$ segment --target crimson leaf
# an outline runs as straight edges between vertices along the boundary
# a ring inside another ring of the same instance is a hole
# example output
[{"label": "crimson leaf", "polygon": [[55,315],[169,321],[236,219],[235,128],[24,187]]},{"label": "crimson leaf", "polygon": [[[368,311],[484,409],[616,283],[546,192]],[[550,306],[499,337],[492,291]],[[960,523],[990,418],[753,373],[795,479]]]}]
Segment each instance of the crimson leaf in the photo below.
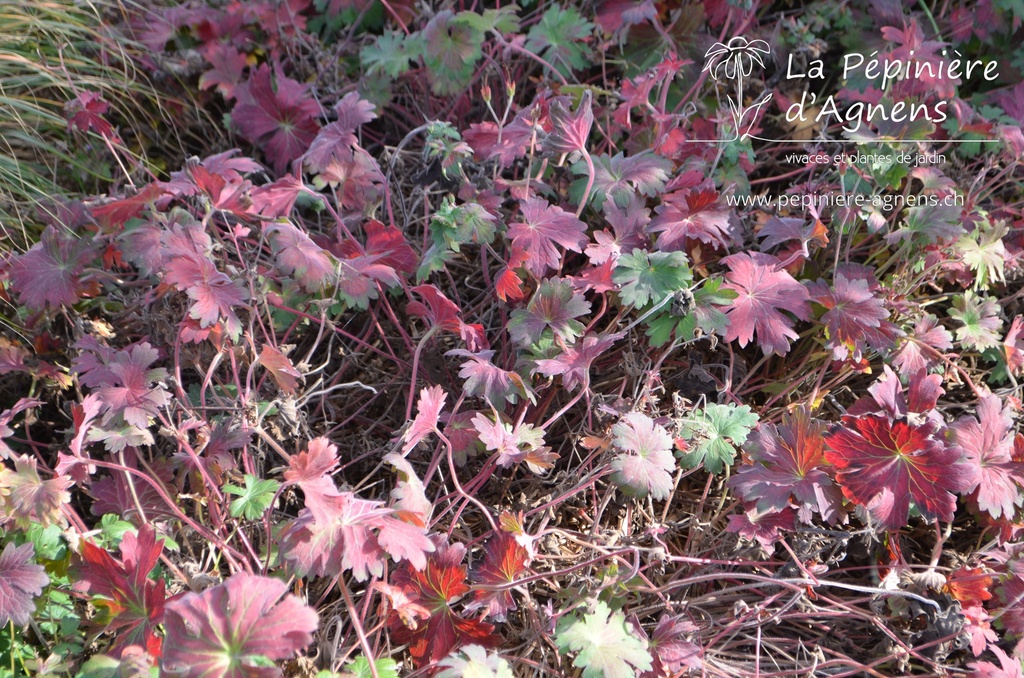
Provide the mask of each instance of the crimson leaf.
[{"label": "crimson leaf", "polygon": [[130,645],[141,645],[153,654],[160,655],[161,639],[155,634],[164,620],[165,602],[165,583],[162,578],[148,579],[163,550],[162,541],[157,541],[154,528],[147,524],[140,528],[137,535],[130,531],[125,533],[120,545],[122,559],[118,562],[105,550],[86,540],[81,541],[81,563],[78,567],[76,589],[93,594],[93,604],[105,611],[101,618],[109,631],[115,632],[112,650],[118,654]]},{"label": "crimson leaf", "polygon": [[697,188],[687,192],[677,191],[665,196],[663,204],[655,209],[657,215],[651,223],[651,233],[660,233],[657,243],[659,249],[664,251],[683,250],[688,240],[698,240],[708,244],[717,249],[724,249],[737,242],[730,220],[731,214],[730,210],[719,202],[719,194],[712,188]]},{"label": "crimson leaf", "polygon": [[847,278],[842,270],[836,270],[832,287],[822,279],[809,287],[809,293],[814,301],[828,309],[821,319],[824,323],[828,340],[827,347],[832,349],[833,359],[841,361],[850,359],[856,362],[860,361],[865,342],[865,329],[879,327],[881,322],[888,318],[889,313],[884,307],[881,300],[874,295],[867,280]]},{"label": "crimson leaf", "polygon": [[411,623],[394,611],[389,616],[388,623],[393,640],[398,643],[406,643],[417,667],[436,663],[452,651],[468,644],[476,644],[491,647],[496,646],[499,641],[490,624],[474,619],[468,619],[457,613],[451,605],[471,591],[466,579],[466,568],[461,564],[466,550],[460,543],[449,546],[441,543],[429,558],[425,568],[419,572],[408,566],[397,569],[392,578],[392,585],[401,591],[411,603],[420,606],[430,614],[425,624]]},{"label": "crimson leaf", "polygon": [[[484,543],[484,559],[472,572],[473,584],[491,586],[508,585],[513,583],[526,571],[529,555],[524,547],[518,543],[513,535],[503,531],[498,531]],[[473,591],[473,601],[466,607],[470,610],[486,608],[486,615],[498,621],[504,621],[508,612],[517,608],[509,588],[503,588],[499,590],[477,589]]]},{"label": "crimson leaf", "polygon": [[961,492],[971,487],[974,475],[969,465],[962,460],[963,450],[936,437],[937,427],[930,421],[916,426],[903,419],[893,420],[883,415],[847,416],[843,418],[843,426],[825,435],[829,449],[825,454],[826,460],[837,468],[839,481],[847,498],[867,508],[878,525],[887,530],[897,530],[907,523],[911,501],[925,520],[952,520],[956,505],[955,492]]},{"label": "crimson leaf", "polygon": [[226,581],[199,594],[189,592],[166,605],[166,627],[167,633],[161,667],[167,675],[189,678],[248,678],[252,676],[281,676],[280,670],[267,667],[266,660],[279,660],[288,658],[311,643],[318,624],[318,614],[294,595],[281,596],[289,589],[281,580],[239,572]]}]

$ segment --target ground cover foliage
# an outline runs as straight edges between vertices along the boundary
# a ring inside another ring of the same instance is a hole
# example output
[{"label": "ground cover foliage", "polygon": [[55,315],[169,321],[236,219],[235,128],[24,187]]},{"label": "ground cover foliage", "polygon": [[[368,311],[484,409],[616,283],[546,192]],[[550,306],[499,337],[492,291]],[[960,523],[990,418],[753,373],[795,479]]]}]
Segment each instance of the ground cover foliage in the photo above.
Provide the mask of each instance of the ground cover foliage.
[{"label": "ground cover foliage", "polygon": [[[326,676],[1022,675],[1024,624],[1024,435],[1019,434],[1024,348],[1021,302],[1024,10],[1013,1],[822,3],[612,1],[572,4],[411,3],[404,0],[197,1],[176,6],[126,6],[100,15],[134,68],[160,91],[163,116],[127,118],[116,90],[73,85],[65,102],[63,151],[104,178],[105,195],[40,200],[33,228],[5,228],[8,249],[0,264],[5,330],[0,348],[1,674],[84,676]],[[998,64],[996,77],[846,73],[838,66],[849,53],[936,67],[954,58]],[[914,120],[869,115],[902,102],[920,113]],[[860,203],[806,204],[802,196],[860,196]],[[793,196],[792,205],[741,203],[747,196]],[[814,93],[802,117],[785,114]]]}]

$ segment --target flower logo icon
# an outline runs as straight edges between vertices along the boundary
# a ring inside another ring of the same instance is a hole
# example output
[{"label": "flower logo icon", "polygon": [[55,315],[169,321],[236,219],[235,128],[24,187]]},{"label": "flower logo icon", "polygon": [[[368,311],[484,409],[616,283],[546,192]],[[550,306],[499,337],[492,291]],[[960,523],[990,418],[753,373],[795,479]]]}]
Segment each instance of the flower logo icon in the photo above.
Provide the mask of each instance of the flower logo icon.
[{"label": "flower logo icon", "polygon": [[[743,106],[744,79],[752,74],[755,63],[763,69],[765,65],[762,57],[771,53],[768,43],[761,39],[749,40],[739,35],[730,39],[726,44],[717,41],[706,51],[704,71],[710,73],[711,77],[717,81],[721,74],[728,81],[736,80],[737,86],[736,101],[728,101],[732,110],[737,138],[746,138],[756,121],[757,113],[773,96],[770,92],[765,93],[757,102],[748,107]],[[740,135],[741,126],[749,114],[750,120],[746,130]]]},{"label": "flower logo icon", "polygon": [[760,39],[749,41],[740,35],[729,40],[728,45],[717,42],[709,48],[705,55],[706,62],[703,70],[708,71],[715,80],[719,79],[719,72],[724,69],[724,76],[728,79],[740,79],[751,75],[754,63],[764,69],[762,54],[766,56],[770,54],[770,48],[766,41]]}]

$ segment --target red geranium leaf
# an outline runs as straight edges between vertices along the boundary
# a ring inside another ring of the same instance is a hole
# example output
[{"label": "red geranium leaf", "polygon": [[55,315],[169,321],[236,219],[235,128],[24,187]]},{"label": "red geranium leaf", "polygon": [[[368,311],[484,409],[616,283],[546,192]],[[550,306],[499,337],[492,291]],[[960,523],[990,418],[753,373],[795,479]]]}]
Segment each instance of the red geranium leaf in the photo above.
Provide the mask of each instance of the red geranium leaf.
[{"label": "red geranium leaf", "polygon": [[43,566],[34,563],[34,548],[31,542],[17,547],[9,541],[0,555],[0,624],[6,625],[11,622],[20,627],[28,624],[35,612],[34,598],[42,593],[44,587],[49,584],[49,579]]},{"label": "red geranium leaf", "polygon": [[970,568],[962,566],[948,576],[946,588],[955,599],[961,602],[963,608],[967,608],[981,605],[986,601],[991,599],[993,595],[990,589],[995,578],[993,574],[987,572],[982,568]]},{"label": "red geranium leaf", "polygon": [[755,540],[767,551],[771,551],[774,545],[781,537],[781,532],[790,533],[794,530],[796,511],[791,508],[787,508],[782,511],[770,511],[764,514],[752,508],[742,513],[729,516],[728,521],[727,531],[738,534],[748,540]]},{"label": "red geranium leaf", "polygon": [[684,250],[688,240],[698,240],[718,249],[728,248],[732,244],[739,244],[730,220],[731,211],[719,202],[719,193],[712,188],[703,188],[699,187],[690,191],[677,191],[664,196],[663,203],[655,209],[657,216],[651,222],[650,229],[651,233],[661,233],[657,241],[658,249],[662,251],[677,251]]},{"label": "red geranium leaf", "polygon": [[933,315],[927,314],[915,326],[913,331],[908,333],[902,346],[893,358],[893,363],[899,370],[901,374],[908,377],[922,371],[927,372],[940,361],[940,356],[953,348],[952,336],[945,328],[938,324],[938,319]]},{"label": "red geranium leaf", "polygon": [[166,624],[167,633],[161,666],[164,671],[189,678],[248,678],[252,676],[281,676],[280,669],[266,668],[261,659],[283,660],[309,645],[318,626],[318,614],[294,595],[283,596],[288,589],[286,583],[278,579],[239,573],[222,583],[199,594],[189,592],[166,605]]},{"label": "red geranium leaf", "polygon": [[396,485],[390,494],[393,501],[392,507],[401,519],[418,527],[425,527],[429,523],[433,509],[433,504],[426,496],[424,484],[416,474],[410,462],[398,453],[390,453],[384,456],[384,462],[390,464],[398,475]]},{"label": "red geranium leaf", "polygon": [[128,424],[139,429],[147,428],[160,409],[169,402],[169,395],[161,382],[167,377],[165,368],[150,368],[151,364],[159,358],[159,350],[144,342],[139,344],[133,344],[115,353],[106,368],[109,372],[109,381],[95,390],[104,406],[103,425],[107,425],[119,416]]},{"label": "red geranium leaf", "polygon": [[549,376],[562,375],[562,385],[568,390],[574,390],[577,386],[589,383],[589,371],[593,361],[606,352],[622,335],[617,333],[612,335],[604,334],[598,335],[588,334],[554,358],[538,360],[536,364],[537,372]]},{"label": "red geranium leaf", "polygon": [[285,274],[294,276],[297,282],[309,292],[318,292],[330,285],[336,276],[336,265],[329,253],[318,245],[304,232],[289,222],[277,222],[265,228],[275,254],[276,265]]},{"label": "red geranium leaf", "polygon": [[563,278],[550,278],[542,281],[539,287],[525,309],[514,309],[507,324],[507,329],[512,339],[522,346],[526,347],[541,340],[545,330],[549,328],[563,343],[570,343],[583,333],[585,326],[575,319],[590,312],[591,306],[580,293],[576,292],[571,281]]},{"label": "red geranium leaf", "polygon": [[493,647],[501,640],[493,633],[493,626],[478,620],[464,618],[453,609],[452,605],[471,590],[466,580],[466,568],[461,564],[466,549],[460,544],[448,546],[441,543],[431,555],[423,571],[417,571],[408,566],[397,569],[392,578],[392,586],[400,589],[409,600],[430,612],[430,619],[411,628],[403,622],[401,615],[393,611],[387,620],[393,640],[398,643],[406,643],[417,667],[435,664],[454,650],[470,643]]},{"label": "red geranium leaf", "polygon": [[[594,177],[592,191],[593,203],[596,208],[607,208],[610,203],[623,207],[639,194],[645,197],[653,197],[664,192],[669,175],[673,168],[673,162],[648,150],[627,158],[622,152],[610,157],[606,154],[594,156]],[[583,160],[573,165],[573,172],[577,175],[589,175],[589,169]],[[576,180],[572,187],[573,195],[578,190],[582,193],[588,180],[584,177]]]},{"label": "red geranium leaf", "polygon": [[298,380],[303,378],[303,374],[294,367],[289,359],[278,349],[268,344],[263,344],[259,360],[271,375],[282,391],[287,394],[293,394],[298,385]]},{"label": "red geranium leaf", "polygon": [[8,518],[13,520],[14,524],[21,529],[27,529],[33,524],[37,523],[45,526],[55,523],[65,523],[61,508],[71,500],[68,488],[71,484],[71,478],[58,476],[45,481],[40,477],[37,466],[37,461],[34,457],[16,456],[14,460],[15,469],[0,467],[0,495],[3,499],[0,505]]},{"label": "red geranium leaf", "polygon": [[[415,252],[409,244],[401,230],[384,224],[371,218],[364,225],[364,231],[366,235],[366,244],[363,252],[369,256],[378,256],[379,263],[389,266],[398,271],[410,274],[415,272],[418,258]],[[357,244],[350,240],[346,240],[339,246],[344,257],[353,258],[360,254]]]},{"label": "red geranium leaf", "polygon": [[931,422],[916,426],[903,419],[893,421],[882,415],[866,415],[860,417],[844,416],[843,427],[825,435],[829,449],[825,454],[826,460],[836,467],[839,481],[847,498],[867,508],[880,528],[896,531],[907,524],[911,501],[926,520],[951,521],[956,507],[955,493],[964,491],[972,486],[974,475],[969,465],[963,461],[963,450],[936,437],[936,426]]},{"label": "red geranium leaf", "polygon": [[297,484],[302,489],[307,507],[317,514],[322,510],[329,497],[337,496],[338,492],[330,474],[338,467],[338,448],[324,437],[319,437],[308,442],[307,449],[289,459],[289,469],[284,472],[284,477],[287,482]]},{"label": "red geranium leaf", "polygon": [[284,76],[279,67],[276,71],[276,92],[272,84],[271,69],[266,63],[251,73],[246,84],[236,87],[237,102],[231,114],[234,123],[245,138],[262,148],[277,174],[283,174],[289,163],[302,155],[316,136],[319,126],[317,119],[321,113],[320,105],[308,94],[308,86]]},{"label": "red geranium leaf", "polygon": [[542,146],[546,152],[556,154],[580,152],[585,150],[587,140],[594,122],[594,116],[592,108],[592,91],[586,88],[581,97],[580,102],[575,112],[569,111],[567,98],[561,97],[552,100],[549,105],[549,115],[552,125],[552,131],[543,139]]},{"label": "red geranium leaf", "polygon": [[753,433],[744,448],[751,464],[739,467],[737,475],[728,482],[746,502],[754,502],[759,512],[780,511],[789,506],[791,498],[796,502],[801,520],[810,524],[812,514],[817,511],[826,522],[834,523],[841,498],[837,487],[826,470],[824,433],[826,425],[811,418],[802,408],[792,415],[784,415],[782,424],[777,429],[773,424],[765,422]]},{"label": "red geranium leaf", "polygon": [[[381,502],[360,499],[350,492],[338,492],[331,482],[331,491],[320,495],[315,505],[311,504],[306,484],[300,485],[307,497],[307,507],[287,529],[282,539],[282,555],[298,574],[305,576],[315,572],[319,576],[337,575],[349,569],[357,580],[364,581],[371,575],[380,577],[389,554],[396,559],[406,559],[415,567],[424,567],[427,555],[434,547],[423,526],[407,523],[398,518],[395,510],[384,507]],[[323,490],[324,481],[310,483],[315,491]]]},{"label": "red geranium leaf", "polygon": [[1010,656],[993,642],[989,648],[996,656],[1000,664],[999,666],[986,661],[973,662],[967,666],[972,669],[971,678],[1024,678],[1024,670],[1018,658]]},{"label": "red geranium leaf", "polygon": [[250,196],[252,203],[252,211],[265,217],[273,219],[288,216],[291,212],[298,197],[305,189],[304,185],[301,180],[291,174],[287,174],[274,182],[252,189]]},{"label": "red geranium leaf", "polygon": [[241,81],[244,68],[248,65],[248,56],[240,52],[230,44],[216,43],[204,52],[204,56],[212,68],[200,74],[199,89],[208,89],[215,87],[227,101],[235,98],[235,89]]},{"label": "red geranium leaf", "polygon": [[726,335],[727,343],[737,339],[741,348],[751,341],[756,331],[758,344],[766,355],[773,353],[783,355],[789,351],[790,340],[799,336],[792,328],[792,322],[780,311],[785,309],[804,321],[810,317],[809,295],[806,288],[780,267],[780,261],[773,256],[755,252],[732,255],[721,260],[730,268],[725,287],[736,291],[738,295],[727,310],[730,325]]},{"label": "red geranium leaf", "polygon": [[120,199],[92,208],[93,217],[100,222],[116,228],[123,226],[126,221],[139,215],[143,209],[154,204],[160,198],[167,194],[167,191],[156,183],[152,182],[140,189],[134,196]]},{"label": "red geranium leaf", "polygon": [[444,330],[459,334],[472,352],[487,347],[486,338],[483,333],[483,327],[478,324],[467,324],[459,317],[460,309],[450,300],[433,284],[415,286],[411,291],[421,298],[424,302],[412,301],[406,308],[407,312],[425,320],[430,327],[438,327]]},{"label": "red geranium leaf", "polygon": [[444,405],[447,394],[441,386],[437,385],[430,388],[421,389],[420,397],[417,406],[417,415],[403,436],[404,443],[402,448],[403,454],[407,454],[422,440],[428,435],[437,431],[437,425],[440,414]]},{"label": "red geranium leaf", "polygon": [[26,307],[32,310],[42,310],[46,305],[55,308],[63,305],[72,306],[87,289],[80,277],[86,265],[95,259],[99,250],[92,242],[68,235],[49,225],[41,234],[39,242],[26,252],[11,259],[7,269],[12,288]]},{"label": "red geranium leaf", "polygon": [[70,128],[80,130],[84,132],[94,131],[102,136],[110,138],[114,136],[114,130],[110,123],[103,117],[109,109],[109,105],[98,93],[89,91],[82,91],[72,100],[65,104],[65,114],[68,118]]},{"label": "red geranium leaf", "polygon": [[1012,411],[1009,406],[1003,407],[1002,399],[992,394],[987,394],[980,399],[977,408],[977,417],[964,417],[957,420],[951,427],[955,434],[956,443],[967,451],[967,459],[975,472],[974,486],[970,490],[979,510],[986,512],[996,519],[1004,517],[1012,520],[1018,507],[1024,505],[1024,497],[1021,492],[1024,481],[1024,462],[1014,459],[1014,437]]},{"label": "red geranium leaf", "polygon": [[789,241],[798,241],[805,256],[809,255],[808,244],[814,244],[818,247],[825,247],[828,243],[827,231],[822,223],[816,219],[811,223],[799,218],[781,218],[772,216],[758,233],[757,236],[764,239],[760,246],[762,252]]},{"label": "red geranium leaf", "polygon": [[571,251],[580,252],[587,241],[585,233],[586,225],[573,215],[540,198],[532,198],[521,204],[521,221],[511,224],[506,234],[514,246],[526,254],[525,266],[538,278],[543,276],[549,268],[557,269],[560,265],[561,255],[555,247],[556,243]]},{"label": "red geranium leaf", "polygon": [[807,288],[812,299],[829,310],[819,319],[825,324],[826,334],[829,340],[825,347],[831,348],[834,360],[842,361],[850,359],[856,362],[861,359],[866,339],[865,329],[879,327],[881,322],[887,319],[889,315],[882,302],[870,289],[868,280],[847,278],[842,270],[836,270],[832,287],[825,280],[819,280]]},{"label": "red geranium leaf", "polygon": [[346,129],[355,130],[364,124],[370,122],[378,117],[373,103],[361,98],[358,92],[353,91],[348,93],[340,100],[333,107],[337,115],[337,122]]},{"label": "red geranium leaf", "polygon": [[506,401],[514,404],[521,396],[533,400],[532,392],[518,373],[507,371],[493,364],[494,350],[485,350],[475,353],[461,349],[455,349],[445,354],[468,358],[469,360],[461,364],[459,376],[466,380],[464,387],[467,395],[481,397],[497,408],[503,408]]},{"label": "red geranium leaf", "polygon": [[653,670],[655,675],[677,675],[685,665],[688,669],[699,670],[702,666],[700,646],[686,639],[688,635],[692,636],[698,633],[699,627],[684,616],[672,617],[666,613],[662,615],[651,636],[648,648],[654,657]]},{"label": "red geranium leaf", "polygon": [[165,600],[165,584],[162,578],[152,580],[148,578],[158,561],[163,549],[163,541],[157,541],[155,530],[148,523],[140,528],[137,535],[130,531],[125,533],[120,546],[122,559],[118,562],[105,550],[84,539],[81,543],[81,563],[77,568],[75,589],[92,594],[94,605],[105,609],[104,620],[107,630],[115,632],[113,650],[117,654],[130,645],[141,645],[154,655],[159,656],[161,641],[156,632],[164,620]]},{"label": "red geranium leaf", "polygon": [[[512,584],[526,572],[529,557],[525,548],[516,541],[515,537],[504,531],[495,532],[484,544],[484,556],[482,562],[472,570],[472,580],[476,585],[497,586]],[[498,590],[474,589],[472,601],[467,606],[467,610],[485,609],[484,617],[490,617],[497,621],[504,621],[509,611],[517,609],[509,587]]]},{"label": "red geranium leaf", "polygon": [[604,208],[605,216],[614,231],[614,235],[606,230],[594,232],[593,237],[595,242],[586,247],[586,253],[593,265],[602,264],[609,260],[614,263],[622,252],[631,252],[637,248],[644,249],[647,244],[645,230],[650,221],[650,212],[646,207],[642,198],[633,193],[624,208],[611,201],[605,203]]}]

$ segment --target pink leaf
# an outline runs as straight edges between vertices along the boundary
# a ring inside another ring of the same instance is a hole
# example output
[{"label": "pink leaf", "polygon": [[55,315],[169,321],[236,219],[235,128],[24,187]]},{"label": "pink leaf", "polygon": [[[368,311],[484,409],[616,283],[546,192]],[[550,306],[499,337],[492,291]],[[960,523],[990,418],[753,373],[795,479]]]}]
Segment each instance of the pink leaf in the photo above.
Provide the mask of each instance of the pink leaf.
[{"label": "pink leaf", "polygon": [[592,235],[595,242],[586,247],[586,253],[592,264],[602,264],[609,260],[615,263],[622,251],[629,252],[636,248],[644,249],[647,244],[645,230],[650,220],[650,213],[644,204],[644,200],[633,193],[625,207],[621,207],[610,201],[605,203],[604,210],[606,218],[614,231],[614,235],[606,230],[597,231]]},{"label": "pink leaf", "polygon": [[581,252],[587,241],[585,233],[586,225],[574,216],[540,198],[532,198],[521,204],[521,221],[510,225],[507,234],[514,247],[520,248],[527,256],[525,266],[538,278],[543,276],[549,268],[556,269],[560,267],[561,255],[556,248],[556,244],[575,252]]},{"label": "pink leaf", "polygon": [[826,334],[829,340],[826,346],[832,349],[833,359],[841,361],[849,358],[856,362],[861,359],[866,339],[865,329],[879,327],[881,322],[887,319],[889,315],[882,302],[870,289],[868,280],[847,278],[842,270],[836,270],[831,288],[823,279],[809,286],[811,299],[829,310],[819,319],[825,324]]},{"label": "pink leaf", "polygon": [[56,477],[50,480],[42,480],[37,469],[37,462],[34,457],[20,456],[14,458],[14,470],[5,467],[0,470],[0,497],[3,497],[3,508],[8,518],[13,520],[15,525],[21,529],[27,529],[33,524],[38,523],[45,527],[54,523],[65,523],[61,508],[71,500],[68,490],[70,479],[63,477]]},{"label": "pink leaf", "polygon": [[169,402],[169,395],[161,382],[167,377],[166,369],[149,367],[159,358],[159,351],[144,341],[140,344],[133,344],[114,354],[107,367],[111,379],[95,391],[104,405],[103,425],[108,424],[120,415],[126,423],[140,429],[147,428],[160,409]]},{"label": "pink leaf", "polygon": [[290,214],[298,197],[305,189],[304,185],[301,180],[291,174],[287,174],[272,183],[257,187],[251,191],[252,211],[265,217],[274,219],[287,216]]},{"label": "pink leaf", "polygon": [[310,441],[306,450],[292,457],[289,461],[289,469],[284,472],[286,482],[299,485],[305,497],[305,505],[319,519],[325,519],[331,512],[333,507],[330,502],[339,494],[331,475],[338,465],[337,447],[326,438],[320,437]]},{"label": "pink leaf", "polygon": [[303,374],[293,366],[290,360],[278,349],[268,344],[263,344],[259,360],[271,375],[281,390],[286,394],[293,394],[298,385],[298,381],[303,378]]},{"label": "pink leaf", "polygon": [[485,350],[475,353],[461,349],[455,349],[445,354],[469,358],[469,360],[461,364],[459,376],[466,380],[464,388],[468,395],[482,397],[495,407],[503,407],[506,401],[514,404],[521,396],[533,400],[533,395],[520,375],[513,371],[508,371],[496,366],[492,361],[495,351]]},{"label": "pink leaf", "polygon": [[980,399],[977,406],[977,417],[962,417],[951,426],[957,443],[966,450],[968,463],[975,469],[975,479],[971,491],[980,511],[984,511],[996,519],[1004,517],[1012,520],[1018,507],[1024,505],[1021,489],[1024,484],[1024,462],[1014,459],[1014,438],[1012,409],[1003,406],[1000,397],[989,393]]},{"label": "pink leaf", "polygon": [[719,193],[712,188],[699,187],[689,192],[678,191],[665,196],[662,204],[655,209],[658,216],[651,221],[650,232],[661,233],[657,242],[658,249],[662,251],[677,251],[684,250],[688,240],[698,240],[708,244],[717,249],[724,249],[738,242],[730,219],[731,211],[719,201]]},{"label": "pink leaf", "polygon": [[672,472],[677,468],[673,451],[673,440],[666,429],[641,412],[632,412],[625,415],[612,429],[614,446],[621,451],[611,462],[611,467],[614,472],[612,478],[627,494],[642,497],[649,495],[656,500],[667,500],[672,488]]},{"label": "pink leaf", "polygon": [[732,255],[721,260],[731,269],[726,278],[728,282],[725,287],[736,291],[738,295],[726,312],[730,322],[726,337],[727,343],[737,339],[741,348],[751,341],[756,331],[758,343],[766,355],[773,353],[783,355],[789,351],[790,345],[789,340],[799,336],[792,328],[792,322],[780,312],[785,309],[804,321],[810,317],[809,295],[806,288],[785,271],[779,268],[780,261],[774,256],[753,252]]},{"label": "pink leaf", "polygon": [[237,102],[231,114],[234,123],[245,138],[262,148],[277,174],[283,174],[289,163],[302,155],[316,136],[319,126],[317,119],[321,112],[319,104],[308,95],[308,86],[284,76],[279,67],[276,74],[277,90],[273,88],[270,66],[264,64],[251,73],[247,83],[236,87]]},{"label": "pink leaf", "polygon": [[422,563],[426,553],[433,551],[433,544],[422,527],[411,525],[395,518],[392,510],[384,507],[380,502],[363,500],[348,492],[340,492],[325,498],[318,512],[311,512],[308,507],[288,528],[282,538],[282,552],[284,559],[303,577],[315,572],[319,576],[336,575],[348,569],[358,581],[364,581],[371,575],[381,577],[387,557],[384,545],[378,541],[378,534],[383,533],[386,544],[396,557],[405,557],[416,563]]},{"label": "pink leaf", "polygon": [[266,230],[276,257],[276,265],[282,272],[293,276],[308,292],[318,292],[329,286],[335,276],[336,266],[330,254],[312,241],[307,234],[289,222],[273,223]]},{"label": "pink leaf", "polygon": [[587,88],[583,93],[576,111],[572,113],[568,108],[566,98],[560,97],[551,101],[549,105],[549,115],[553,130],[543,139],[542,146],[545,151],[554,154],[571,153],[585,151],[587,140],[594,122],[594,116],[592,108],[592,92]]},{"label": "pink leaf", "polygon": [[893,358],[893,363],[899,370],[901,374],[908,377],[922,371],[926,372],[939,362],[943,352],[953,349],[952,336],[945,328],[938,324],[937,318],[933,315],[927,314],[915,326],[913,331],[907,335],[905,342]]},{"label": "pink leaf", "polygon": [[215,87],[227,101],[235,98],[235,90],[241,81],[244,68],[248,65],[248,57],[229,44],[217,43],[205,52],[205,57],[212,68],[201,74],[198,85],[200,89],[209,89]]},{"label": "pink leaf", "polygon": [[[366,244],[362,251],[365,255],[375,257],[375,261],[391,267],[396,271],[407,273],[415,272],[418,260],[416,253],[408,243],[404,235],[400,229],[386,225],[374,219],[370,219],[363,226],[366,237]],[[339,246],[340,253],[347,258],[355,258],[361,255],[358,245],[352,240],[346,239]]]},{"label": "pink leaf", "polygon": [[485,415],[478,413],[472,421],[479,434],[479,438],[486,448],[497,453],[496,465],[506,468],[524,461],[534,473],[541,473],[551,467],[557,455],[550,452],[550,448],[543,447],[543,430],[537,429],[531,424],[521,424],[514,427],[506,423],[499,417],[493,422]]},{"label": "pink leaf", "polygon": [[5,625],[11,622],[20,627],[28,624],[35,612],[34,598],[42,593],[43,589],[50,581],[43,567],[34,563],[34,547],[30,542],[17,547],[9,541],[0,555],[0,624]]},{"label": "pink leaf", "polygon": [[811,418],[806,410],[801,409],[792,415],[783,415],[782,425],[777,429],[772,423],[761,423],[744,448],[752,464],[741,466],[730,484],[746,502],[755,502],[758,512],[780,511],[789,506],[791,498],[796,502],[801,520],[810,524],[812,514],[817,511],[826,522],[833,523],[841,503],[839,490],[830,477],[825,459],[824,424]]},{"label": "pink leaf", "polygon": [[618,333],[612,335],[604,334],[598,335],[588,334],[554,358],[537,360],[537,372],[550,376],[561,375],[563,386],[568,390],[574,390],[577,386],[589,383],[589,373],[592,363],[609,349],[622,335]]},{"label": "pink leaf", "polygon": [[436,327],[459,334],[466,342],[471,351],[476,351],[488,346],[481,325],[464,323],[459,316],[459,308],[433,285],[421,285],[411,289],[424,301],[422,302],[414,301],[409,304],[406,310],[411,314],[424,319],[430,327]]},{"label": "pink leaf", "polygon": [[384,456],[384,462],[390,464],[395,470],[398,475],[396,486],[391,492],[391,497],[394,501],[393,507],[398,515],[409,522],[416,523],[420,527],[424,527],[429,523],[433,508],[432,502],[426,498],[424,486],[409,461],[397,453],[391,453]]},{"label": "pink leaf", "polygon": [[570,343],[584,332],[584,325],[575,319],[590,312],[591,305],[581,294],[577,293],[570,280],[562,278],[544,279],[525,309],[514,309],[507,324],[507,329],[513,340],[524,347],[540,341],[548,327],[563,343]]},{"label": "pink leaf", "polygon": [[97,250],[91,242],[65,234],[50,225],[43,232],[38,243],[26,252],[11,259],[8,268],[8,274],[12,287],[26,307],[33,310],[42,310],[46,305],[55,308],[63,305],[72,306],[86,290],[86,286],[81,282],[80,277],[86,265],[97,257]]},{"label": "pink leaf", "polygon": [[447,395],[441,386],[436,385],[428,389],[428,387],[421,390],[420,398],[417,405],[417,415],[403,436],[404,444],[402,449],[403,454],[407,454],[422,440],[428,435],[437,431],[437,423]]},{"label": "pink leaf", "polygon": [[737,533],[744,538],[751,541],[756,540],[763,549],[770,552],[775,544],[781,537],[782,532],[792,532],[794,528],[796,512],[789,507],[780,512],[774,510],[763,514],[755,509],[750,509],[741,514],[729,515],[727,531]]},{"label": "pink leaf", "polygon": [[286,583],[278,579],[239,573],[219,585],[198,594],[189,592],[166,605],[165,623],[167,631],[161,665],[163,670],[188,678],[246,678],[252,676],[280,676],[282,672],[273,668],[259,669],[259,658],[283,660],[309,645],[318,626],[318,615],[294,595],[281,596],[288,590]]}]

